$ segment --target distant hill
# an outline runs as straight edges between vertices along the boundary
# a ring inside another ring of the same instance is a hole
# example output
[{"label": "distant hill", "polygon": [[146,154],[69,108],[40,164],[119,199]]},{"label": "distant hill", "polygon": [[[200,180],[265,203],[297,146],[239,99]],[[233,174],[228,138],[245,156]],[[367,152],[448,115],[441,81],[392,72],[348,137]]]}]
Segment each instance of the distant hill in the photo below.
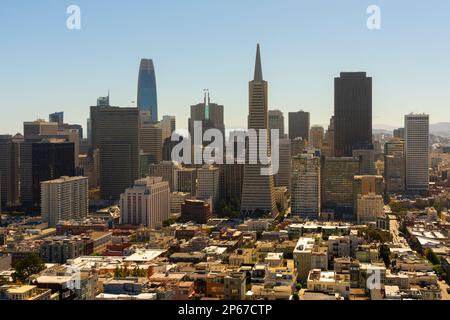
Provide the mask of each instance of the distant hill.
[{"label": "distant hill", "polygon": [[430,127],[430,132],[434,134],[439,135],[450,136],[450,122],[440,122],[442,123],[431,124]]},{"label": "distant hill", "polygon": [[[432,124],[430,126],[430,133],[436,135],[446,137],[450,137],[450,122],[442,122],[438,123]],[[395,126],[390,125],[378,124],[374,124],[373,127],[373,132],[376,133],[392,133],[393,130],[400,127],[400,126],[395,127]]]},{"label": "distant hill", "polygon": [[393,130],[398,128],[402,126],[397,126],[381,124],[374,124],[373,127],[374,132],[375,130],[380,132],[387,131],[392,132]]}]

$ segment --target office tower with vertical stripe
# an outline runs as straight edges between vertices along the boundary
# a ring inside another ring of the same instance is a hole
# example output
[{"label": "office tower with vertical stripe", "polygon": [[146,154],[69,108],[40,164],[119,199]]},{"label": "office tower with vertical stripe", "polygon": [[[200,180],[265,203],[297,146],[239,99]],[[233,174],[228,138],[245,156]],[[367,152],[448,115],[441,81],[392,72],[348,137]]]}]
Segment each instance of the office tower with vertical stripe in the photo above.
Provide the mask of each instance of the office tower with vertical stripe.
[{"label": "office tower with vertical stripe", "polygon": [[422,194],[428,192],[429,182],[429,116],[425,114],[410,114],[405,116],[405,143],[406,165],[406,191],[411,194]]}]

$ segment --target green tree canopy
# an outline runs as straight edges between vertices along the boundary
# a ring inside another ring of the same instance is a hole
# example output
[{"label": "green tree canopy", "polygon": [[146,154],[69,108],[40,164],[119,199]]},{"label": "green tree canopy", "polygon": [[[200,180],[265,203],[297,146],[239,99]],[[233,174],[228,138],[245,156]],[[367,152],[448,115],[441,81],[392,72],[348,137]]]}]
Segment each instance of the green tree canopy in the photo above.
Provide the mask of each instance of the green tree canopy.
[{"label": "green tree canopy", "polygon": [[15,271],[12,276],[14,281],[23,283],[27,283],[32,275],[38,274],[40,272],[45,269],[45,265],[41,258],[37,254],[33,254],[23,259],[18,261],[13,267]]},{"label": "green tree canopy", "polygon": [[383,244],[382,244],[379,249],[379,254],[382,259],[387,267],[388,269],[391,263],[390,258],[390,249],[387,245]]},{"label": "green tree canopy", "polygon": [[432,249],[426,249],[425,252],[425,257],[434,265],[438,265],[440,264],[440,260],[438,256],[434,253]]}]

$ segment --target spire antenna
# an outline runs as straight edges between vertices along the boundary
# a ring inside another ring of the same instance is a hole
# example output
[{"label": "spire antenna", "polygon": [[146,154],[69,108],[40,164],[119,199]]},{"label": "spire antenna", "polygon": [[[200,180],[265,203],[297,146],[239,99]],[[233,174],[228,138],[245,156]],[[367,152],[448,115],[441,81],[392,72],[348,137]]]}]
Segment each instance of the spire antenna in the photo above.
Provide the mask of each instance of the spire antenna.
[{"label": "spire antenna", "polygon": [[263,80],[262,67],[261,63],[260,46],[258,42],[257,47],[256,58],[255,62],[254,79],[256,81],[261,81]]}]

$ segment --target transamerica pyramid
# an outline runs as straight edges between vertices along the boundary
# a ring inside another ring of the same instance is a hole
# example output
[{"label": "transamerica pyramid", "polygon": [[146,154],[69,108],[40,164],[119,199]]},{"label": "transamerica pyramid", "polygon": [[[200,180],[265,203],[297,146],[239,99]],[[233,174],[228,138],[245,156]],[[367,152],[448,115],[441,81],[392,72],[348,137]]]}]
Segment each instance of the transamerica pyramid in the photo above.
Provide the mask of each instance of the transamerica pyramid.
[{"label": "transamerica pyramid", "polygon": [[[241,210],[242,214],[250,214],[257,211],[274,214],[278,214],[274,193],[274,180],[273,175],[261,175],[261,168],[266,167],[258,162],[258,164],[249,164],[248,156],[244,170],[244,178],[242,195]],[[254,75],[254,79],[249,82],[249,106],[248,129],[255,129],[258,134],[258,139],[260,139],[259,133],[265,130],[267,139],[268,150],[270,156],[270,149],[268,117],[268,84],[263,78],[260,50],[260,47],[258,43],[257,48]],[[258,145],[253,147],[258,150],[259,140]],[[247,154],[249,149],[247,146]]]}]

